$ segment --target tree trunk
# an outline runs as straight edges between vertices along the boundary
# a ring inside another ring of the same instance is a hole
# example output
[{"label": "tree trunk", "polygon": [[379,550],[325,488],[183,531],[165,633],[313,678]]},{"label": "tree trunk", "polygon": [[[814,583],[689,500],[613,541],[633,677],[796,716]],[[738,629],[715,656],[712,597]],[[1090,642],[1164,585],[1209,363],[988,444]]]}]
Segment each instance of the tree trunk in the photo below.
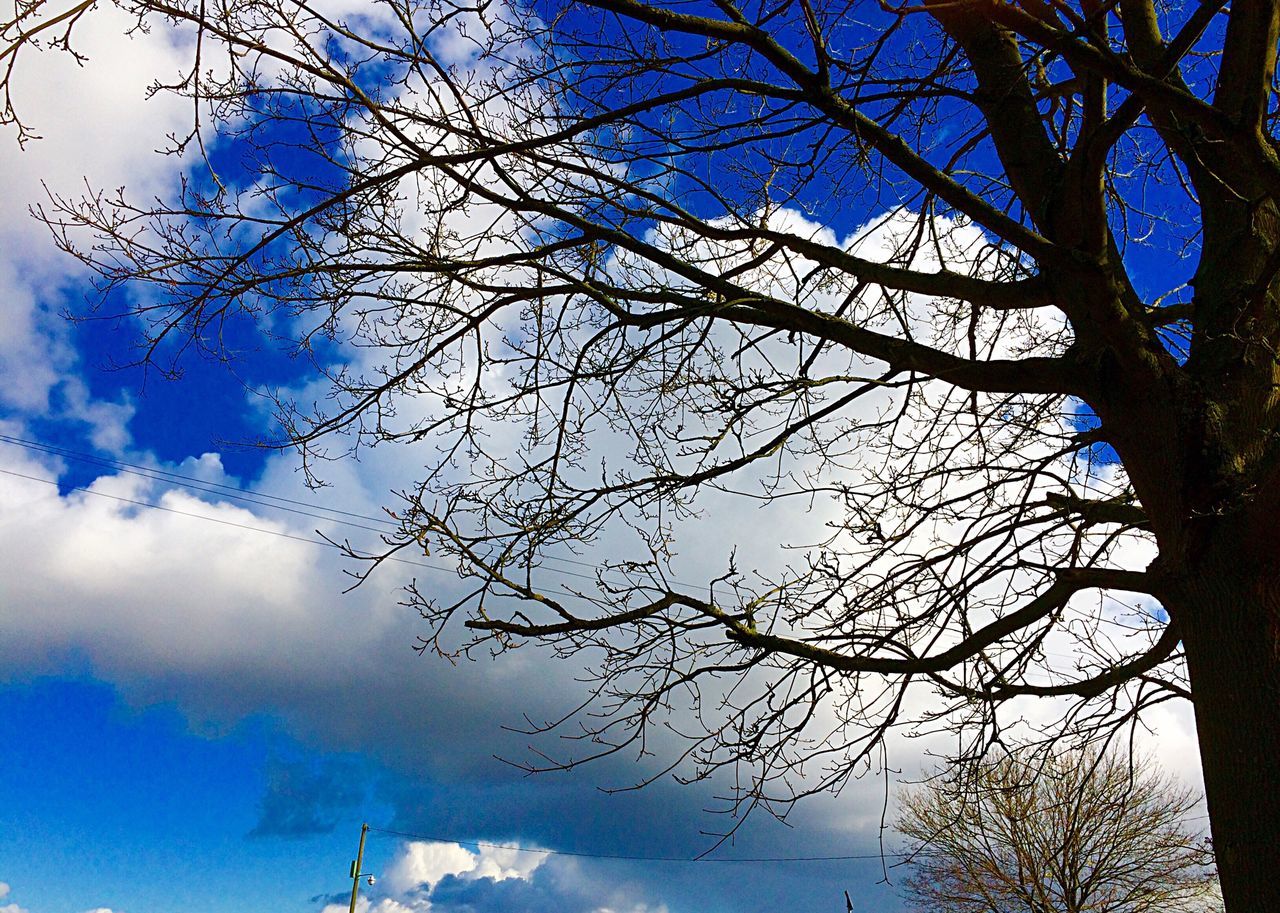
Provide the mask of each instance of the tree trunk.
[{"label": "tree trunk", "polygon": [[1280,910],[1280,561],[1260,569],[1246,554],[1259,548],[1275,552],[1278,541],[1244,543],[1245,554],[1224,549],[1171,605],[1182,634],[1188,660],[1208,806],[1225,907],[1229,913],[1275,913]]}]

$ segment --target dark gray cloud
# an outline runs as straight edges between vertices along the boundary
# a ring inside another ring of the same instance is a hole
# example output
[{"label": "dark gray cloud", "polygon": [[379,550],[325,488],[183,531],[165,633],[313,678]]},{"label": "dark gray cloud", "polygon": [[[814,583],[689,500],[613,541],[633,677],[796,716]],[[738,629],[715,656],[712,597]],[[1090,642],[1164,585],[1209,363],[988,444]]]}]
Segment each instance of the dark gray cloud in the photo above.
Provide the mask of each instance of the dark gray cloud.
[{"label": "dark gray cloud", "polygon": [[[526,882],[479,883],[484,879],[445,879],[430,896],[431,903],[459,912],[497,910],[534,913],[552,909],[569,913],[607,908],[624,913],[639,904],[676,913],[765,913],[781,909],[844,912],[843,890],[850,890],[859,913],[888,913],[902,909],[894,886],[883,882],[901,876],[890,857],[883,868],[878,858],[816,862],[666,862],[553,856]],[[711,790],[664,781],[637,792],[607,795],[595,788],[591,769],[566,776],[540,775],[505,785],[425,784],[398,775],[383,782],[381,798],[395,810],[395,828],[429,837],[486,840],[594,854],[694,857],[712,847],[714,840],[707,832],[733,823],[703,811]],[[875,842],[856,839],[801,809],[790,827],[763,816],[744,825],[732,844],[721,847],[714,855],[727,858],[877,854]]]},{"label": "dark gray cloud", "polygon": [[[444,839],[483,840],[598,853],[693,856],[713,842],[702,831],[723,830],[734,822],[702,811],[716,805],[714,783],[681,787],[667,779],[639,792],[606,795],[597,788],[628,786],[640,777],[634,758],[621,755],[567,774],[527,776],[493,757],[536,758],[536,751],[582,750],[554,735],[538,739],[503,729],[524,719],[550,719],[580,700],[587,685],[573,681],[582,669],[533,646],[490,661],[451,663],[411,650],[422,623],[415,613],[397,607],[399,568],[342,597],[340,567],[330,552],[271,537],[244,538],[234,527],[194,524],[168,513],[125,513],[108,500],[66,498],[41,502],[48,513],[36,536],[12,526],[0,541],[30,573],[11,582],[13,612],[0,611],[10,633],[0,652],[12,670],[32,672],[38,658],[77,652],[94,675],[114,684],[133,707],[167,703],[181,708],[193,728],[213,736],[263,716],[316,758],[362,756],[370,767],[358,777],[345,777],[341,762],[284,760],[269,768],[255,836],[297,837],[363,821]],[[648,866],[584,861],[582,867],[646,885],[644,894],[676,913],[822,908],[845,888],[872,885],[881,876],[875,866],[858,869],[852,882],[841,869]],[[836,811],[823,819],[794,816],[794,830],[763,818],[743,829],[732,852],[753,855],[820,855],[874,850],[874,832]],[[265,523],[229,506],[179,502],[177,506],[239,523]],[[121,495],[142,496],[127,479],[110,479]],[[878,783],[868,796],[839,806],[881,804]],[[443,595],[457,582],[435,573],[430,581]],[[376,783],[367,797],[357,793],[356,781]]]},{"label": "dark gray cloud", "polygon": [[527,913],[593,913],[603,908],[619,913],[629,913],[640,910],[658,910],[663,904],[654,887],[632,879],[615,880],[604,878],[575,861],[561,858],[550,860],[532,873],[529,878],[496,880],[491,878],[470,879],[447,875],[429,894],[432,910],[441,913],[486,913],[497,910]]},{"label": "dark gray cloud", "polygon": [[349,819],[364,799],[365,766],[352,759],[337,757],[312,757],[304,760],[272,759],[267,766],[265,792],[259,804],[259,820],[248,836],[260,838],[266,837],[299,838],[332,832],[339,821]]}]

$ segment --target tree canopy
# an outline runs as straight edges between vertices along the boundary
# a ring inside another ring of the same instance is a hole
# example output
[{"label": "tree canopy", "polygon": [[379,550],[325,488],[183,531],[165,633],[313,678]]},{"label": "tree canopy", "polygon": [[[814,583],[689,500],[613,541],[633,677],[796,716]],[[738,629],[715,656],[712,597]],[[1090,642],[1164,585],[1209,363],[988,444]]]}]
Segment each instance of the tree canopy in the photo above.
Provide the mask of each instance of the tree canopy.
[{"label": "tree canopy", "polygon": [[1158,911],[1207,913],[1215,907],[1210,848],[1186,830],[1185,816],[1197,805],[1196,797],[1161,773],[1150,760],[1136,762],[1090,752],[1063,752],[1042,763],[1013,754],[971,766],[913,787],[905,795],[898,827],[911,842],[912,872],[905,886],[913,907],[932,913],[1141,913]]},{"label": "tree canopy", "polygon": [[[1105,736],[1166,699],[1193,700],[1226,903],[1231,910],[1279,908],[1280,829],[1280,433],[1280,212],[1274,81],[1280,6],[1272,2],[926,0],[907,4],[804,0],[393,1],[357,10],[294,0],[121,0],[145,28],[186,29],[192,66],[156,87],[192,100],[192,133],[174,139],[186,176],[178,198],[156,203],[112,191],[53,197],[38,215],[102,280],[99,316],[130,314],[144,329],[137,360],[173,375],[192,352],[248,361],[262,340],[314,361],[314,384],[277,395],[283,437],[312,471],[366,443],[412,443],[425,467],[392,507],[403,528],[386,549],[454,555],[471,589],[455,600],[409,591],[428,623],[422,647],[452,656],[537,641],[593,664],[587,703],[562,723],[577,742],[554,766],[621,751],[660,751],[666,769],[694,778],[731,770],[738,807],[783,811],[799,795],[839,787],[878,751],[890,726],[955,726],[976,757],[1043,698],[1056,710],[1043,735]],[[74,50],[74,25],[88,7],[34,2],[3,26],[7,66],[41,43]],[[571,557],[597,566],[596,580],[566,585],[555,563]],[[776,539],[775,554],[739,567],[732,547]],[[12,98],[8,119],[39,118]]]}]

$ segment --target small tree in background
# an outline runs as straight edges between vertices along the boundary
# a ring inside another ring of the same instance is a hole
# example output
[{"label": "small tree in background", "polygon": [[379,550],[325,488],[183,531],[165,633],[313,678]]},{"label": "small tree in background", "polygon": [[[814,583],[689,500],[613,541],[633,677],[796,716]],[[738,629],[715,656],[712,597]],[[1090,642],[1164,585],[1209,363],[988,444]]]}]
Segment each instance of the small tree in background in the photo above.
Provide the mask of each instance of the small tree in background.
[{"label": "small tree in background", "polygon": [[911,841],[913,871],[905,885],[912,907],[937,913],[1123,913],[1203,911],[1219,908],[1209,843],[1183,829],[1183,817],[1196,803],[1196,797],[1146,761],[1136,763],[1109,755],[1063,753],[1037,765],[1018,754],[964,768],[906,792],[897,828]]}]

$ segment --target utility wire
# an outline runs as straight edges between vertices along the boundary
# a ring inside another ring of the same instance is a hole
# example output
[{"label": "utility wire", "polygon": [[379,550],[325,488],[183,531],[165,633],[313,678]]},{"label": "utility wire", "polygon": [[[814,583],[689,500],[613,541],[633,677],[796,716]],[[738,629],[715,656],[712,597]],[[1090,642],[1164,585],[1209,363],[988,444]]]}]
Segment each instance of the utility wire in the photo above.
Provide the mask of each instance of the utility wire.
[{"label": "utility wire", "polygon": [[[70,492],[80,492],[101,498],[105,498],[136,507],[145,507],[153,511],[161,511],[208,522],[250,531],[250,533],[260,533],[282,539],[286,539],[327,548],[333,548],[334,543],[324,539],[314,539],[273,529],[266,529],[262,526],[255,526],[232,520],[225,520],[220,517],[212,517],[207,514],[181,510],[177,507],[166,507],[150,501],[140,501],[136,498],[126,498],[117,494],[96,491],[78,484],[77,487],[69,488]],[[401,565],[410,565],[414,567],[421,567],[433,571],[442,571],[446,574],[456,574],[457,569],[427,561],[416,561],[411,558],[401,558],[396,553],[379,559],[385,561],[393,561]],[[36,475],[28,475],[24,473],[16,473],[11,469],[0,469],[0,474],[11,475],[19,479],[25,479],[58,488],[58,482],[54,479],[43,479]],[[375,558],[380,556],[352,548],[351,555],[360,558]],[[566,570],[561,574],[567,574]]]},{"label": "utility wire", "polygon": [[[326,511],[345,516],[396,526],[393,520],[313,505],[293,499],[264,494],[251,494],[234,487],[126,462],[102,458],[56,446],[0,434],[0,442],[98,465],[120,472],[263,506],[352,528],[383,534],[386,530],[376,529],[349,521],[276,504],[264,503],[260,498]],[[132,505],[323,547],[332,547],[336,544],[329,539],[308,537],[252,525],[98,491],[85,486],[72,486],[67,489]],[[380,559],[402,564],[456,575],[458,568],[389,554]],[[0,473],[59,488],[59,481],[0,468]],[[597,582],[598,576],[557,568],[558,575]],[[359,559],[379,559],[378,554],[357,549],[346,544],[352,556]],[[1078,659],[1081,655],[1042,651],[1046,656],[1066,660]],[[592,566],[584,562],[544,555],[544,560]],[[1129,627],[1111,619],[1088,617],[1092,620]],[[1047,679],[1043,684],[1054,684],[1053,680]],[[678,579],[671,583],[682,584]]]},{"label": "utility wire", "polygon": [[[212,483],[163,471],[128,465],[78,454],[73,456],[62,449],[19,440],[0,433],[0,442],[14,444],[47,453],[95,463],[125,473],[252,504],[379,534],[386,534],[388,529],[378,529],[341,519],[281,505],[267,503],[257,498],[267,498],[382,523],[398,528],[393,521],[312,505],[277,496],[249,494],[230,486]],[[131,504],[300,541],[324,545],[334,545],[330,541],[294,535],[166,507],[152,503],[111,495],[82,486],[72,486],[67,491],[79,491]],[[393,556],[387,560],[452,572],[452,568]],[[595,575],[557,568],[557,575],[596,582],[599,578]],[[60,487],[57,481],[8,470],[0,469],[5,474]],[[584,562],[543,555],[545,561],[560,561],[587,566],[595,566]],[[373,553],[354,552],[355,557],[371,559],[377,556]]]},{"label": "utility wire", "polygon": [[[154,503],[99,491],[83,486],[74,486],[68,489],[130,505],[177,515],[326,548],[334,548],[335,542],[319,537],[313,538],[224,519]],[[389,561],[457,576],[457,568],[435,563],[401,557],[397,555],[379,555],[354,548],[347,542],[343,546],[354,558],[383,561]],[[0,468],[0,474],[11,476],[59,488],[57,480],[45,478]],[[557,574],[595,580],[595,577],[558,569]],[[576,593],[566,593],[567,598],[578,599],[589,605],[595,605],[590,600]]]},{"label": "utility wire", "polygon": [[[203,480],[170,471],[95,455],[60,446],[0,433],[0,442],[35,451],[109,469],[122,474],[127,474],[220,496],[251,504],[383,535],[401,529],[399,522],[387,518],[327,507],[291,498],[257,492],[247,492],[235,486]],[[542,560],[554,563],[596,568],[595,563],[554,555],[543,555]],[[562,570],[563,575],[596,581],[595,575]],[[380,524],[374,528],[363,523]]]},{"label": "utility wire", "polygon": [[[118,473],[133,475],[243,502],[382,535],[403,530],[401,524],[386,517],[332,508],[292,498],[259,492],[248,492],[236,486],[204,480],[174,472],[89,453],[40,441],[0,433],[0,442],[27,449],[113,470]],[[1079,609],[1068,607],[1086,620],[1099,621],[1136,632],[1149,631],[1111,618],[1093,616]],[[541,560],[555,564],[566,564],[595,569],[600,566],[596,563],[555,555],[542,555]],[[562,575],[597,581],[597,575],[561,570]],[[669,577],[670,583],[691,588],[696,585]],[[1062,654],[1045,654],[1064,659],[1076,658]],[[606,582],[625,585],[622,581],[606,578]],[[376,527],[362,525],[365,523],[380,524]]]},{"label": "utility wire", "polygon": [[[291,498],[256,492],[247,492],[235,486],[203,480],[166,470],[99,456],[53,444],[0,433],[0,443],[110,469],[114,471],[197,491],[381,535],[400,530],[400,524],[387,518],[321,506]],[[333,546],[333,542],[268,529],[96,491],[82,485],[69,489],[116,500],[125,503],[316,545]],[[390,555],[387,559],[402,564],[455,574],[457,568]],[[593,563],[557,556],[543,555],[543,561],[595,568]],[[1131,631],[1142,630],[1110,618],[1090,616],[1078,609],[1072,610],[1089,620],[1112,624]],[[558,575],[597,582],[600,576],[562,569],[555,570]],[[0,469],[5,474],[59,487],[57,481]],[[1066,654],[1044,651],[1044,655],[1057,659],[1068,660],[1078,659],[1082,654]],[[353,557],[373,560],[377,554],[352,549]],[[693,585],[673,578],[670,583],[687,586]],[[380,524],[381,528],[368,526],[354,520]],[[604,582],[625,585],[622,581],[606,578]]]},{"label": "utility wire", "polygon": [[[0,434],[0,442],[105,468],[124,474],[135,475],[155,481],[162,481],[210,493],[218,493],[234,499],[329,521],[340,522],[336,517],[344,517],[382,525],[390,529],[399,529],[399,524],[384,517],[372,516],[313,504],[290,498],[263,493],[247,492],[235,486],[200,479],[160,469],[102,457],[46,443]],[[388,531],[349,523],[358,528],[376,532]],[[318,510],[335,516],[326,516],[308,512]]]},{"label": "utility wire", "polygon": [[907,858],[913,854],[888,852],[871,854],[777,857],[756,857],[660,856],[596,853],[523,847],[518,845],[454,839],[393,830],[370,826],[369,831],[398,837],[481,848],[500,849],[533,854],[627,861],[689,863],[766,863],[842,861],[880,859],[884,857]]},{"label": "utility wire", "polygon": [[[178,515],[313,545],[332,547],[334,543],[320,538],[312,538],[215,517],[99,491],[83,486],[76,486],[69,489],[131,505]],[[383,559],[442,572],[454,573],[455,569],[448,566],[414,560],[392,555]],[[54,480],[0,468],[0,474],[16,477],[52,486],[58,489],[59,483]],[[373,558],[377,556],[352,549],[353,556],[360,558]]]}]

